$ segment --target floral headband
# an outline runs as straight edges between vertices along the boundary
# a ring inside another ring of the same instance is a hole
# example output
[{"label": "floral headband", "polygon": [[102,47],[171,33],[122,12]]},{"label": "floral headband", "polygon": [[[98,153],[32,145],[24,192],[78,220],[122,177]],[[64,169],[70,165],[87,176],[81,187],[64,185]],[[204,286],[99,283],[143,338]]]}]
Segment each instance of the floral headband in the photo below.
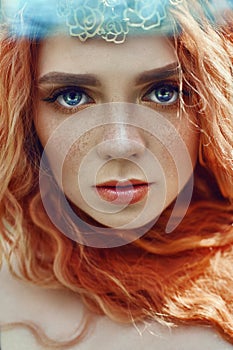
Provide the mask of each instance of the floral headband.
[{"label": "floral headband", "polygon": [[[2,8],[2,21],[8,25],[10,31],[13,35],[37,38],[42,38],[52,34],[57,28],[62,28],[63,32],[67,32],[72,36],[76,36],[82,41],[95,37],[100,37],[107,41],[117,43],[123,43],[129,34],[169,34],[179,30],[175,21],[170,14],[170,10],[178,6],[184,1],[182,0],[48,0],[13,0]],[[228,2],[227,6],[232,5],[233,0],[196,0],[205,6],[214,3],[216,9],[221,8],[222,4]]]},{"label": "floral headband", "polygon": [[75,1],[68,1],[60,0],[58,8],[60,15],[66,18],[66,22],[71,36],[78,36],[82,42],[88,38],[96,36],[100,36],[107,41],[112,41],[116,43],[121,43],[125,41],[126,35],[133,31],[155,31],[163,27],[163,31],[168,30],[171,25],[167,20],[167,8],[169,7],[175,6],[184,0],[135,0],[131,1],[123,0],[103,0],[97,1],[93,0]]}]

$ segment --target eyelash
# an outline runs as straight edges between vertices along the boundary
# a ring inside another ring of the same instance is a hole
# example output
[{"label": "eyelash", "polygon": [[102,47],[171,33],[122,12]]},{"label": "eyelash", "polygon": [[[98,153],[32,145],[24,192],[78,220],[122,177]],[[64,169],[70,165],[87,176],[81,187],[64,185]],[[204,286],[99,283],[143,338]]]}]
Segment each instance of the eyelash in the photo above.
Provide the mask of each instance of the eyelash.
[{"label": "eyelash", "polygon": [[[78,87],[72,86],[58,89],[52,92],[51,95],[41,100],[53,104],[55,108],[62,112],[70,114],[74,113],[79,110],[81,106],[84,106],[88,104],[93,104],[94,100],[82,89]],[[63,96],[63,101],[64,99],[64,95],[71,93],[80,94],[81,96],[80,102],[83,98],[87,100],[84,103],[76,105],[77,106],[71,107],[65,106],[61,104],[62,103],[58,101],[59,98]]]},{"label": "eyelash", "polygon": [[[156,84],[152,86],[148,91],[148,88],[146,92],[141,99],[145,102],[151,103],[157,107],[161,108],[165,108],[167,109],[176,107],[179,100],[180,94],[179,86],[178,86],[177,82],[173,81],[164,81]],[[165,92],[172,92],[172,98],[167,101],[161,102],[160,103],[157,96],[156,95],[156,91],[158,95],[158,91],[164,92],[164,97],[165,95],[166,97]],[[151,99],[154,97],[154,101]],[[154,96],[150,96],[153,94]],[[175,93],[175,97],[174,99],[174,95]],[[157,102],[155,101],[157,98]]]},{"label": "eyelash", "polygon": [[[84,107],[90,104],[94,104],[95,102],[89,95],[86,91],[78,87],[72,86],[68,86],[56,90],[51,93],[51,95],[43,99],[43,101],[53,104],[55,108],[62,112],[69,114],[75,113],[80,110],[80,108]],[[151,88],[147,89],[146,93],[142,97],[142,101],[150,103],[154,105],[159,108],[163,108],[170,109],[176,107],[181,93],[185,95],[190,95],[186,90],[180,91],[177,81],[164,81],[153,85]],[[156,102],[151,99],[153,97],[148,98],[149,95],[156,91],[162,90],[163,89],[169,91],[169,90],[176,93],[175,100],[170,101],[162,103]],[[68,107],[59,102],[59,98],[62,98],[64,103],[66,103],[64,100],[64,96],[72,93],[76,94],[80,94],[80,99],[79,104],[73,107],[72,106]],[[80,104],[83,98],[85,101]]]}]

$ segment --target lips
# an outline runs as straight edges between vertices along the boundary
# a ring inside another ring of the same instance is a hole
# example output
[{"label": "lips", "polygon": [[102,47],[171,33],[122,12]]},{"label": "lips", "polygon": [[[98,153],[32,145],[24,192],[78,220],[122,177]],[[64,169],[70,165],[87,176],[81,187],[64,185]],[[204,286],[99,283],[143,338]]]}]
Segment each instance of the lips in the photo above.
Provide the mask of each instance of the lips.
[{"label": "lips", "polygon": [[118,181],[114,180],[102,183],[97,185],[96,188],[99,195],[102,199],[108,202],[112,202],[112,204],[134,204],[143,200],[147,196],[149,188],[149,184],[140,180],[131,179],[126,181]]}]

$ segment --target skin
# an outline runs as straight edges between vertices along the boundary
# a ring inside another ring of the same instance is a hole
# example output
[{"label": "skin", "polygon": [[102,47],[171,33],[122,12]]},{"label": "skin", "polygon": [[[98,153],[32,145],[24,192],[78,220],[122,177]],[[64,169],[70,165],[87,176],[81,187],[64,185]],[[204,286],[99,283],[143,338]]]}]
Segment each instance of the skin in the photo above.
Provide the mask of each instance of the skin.
[{"label": "skin", "polygon": [[[82,43],[74,37],[62,36],[55,36],[44,40],[40,46],[38,61],[38,99],[34,122],[40,141],[45,148],[54,175],[69,201],[99,223],[106,226],[117,228],[132,228],[141,227],[150,222],[166,208],[176,197],[191,175],[196,162],[199,136],[194,124],[195,117],[180,112],[179,77],[176,69],[178,62],[175,51],[168,40],[163,37],[129,37],[124,44],[118,45],[95,39]],[[95,186],[110,180],[129,181],[131,178],[149,184],[148,194],[135,204],[128,202],[121,204],[107,202],[98,195]],[[191,166],[184,164],[187,170],[183,172],[178,184],[177,165],[173,158],[173,151],[182,161],[183,154],[179,147],[180,139],[184,142],[186,152],[189,156]],[[70,74],[82,75],[81,80],[75,82]],[[117,111],[100,106],[114,106],[118,104]],[[77,96],[80,100],[79,105],[74,105]],[[96,114],[91,112],[91,107],[96,108]],[[123,111],[125,105],[131,113]],[[158,90],[164,87],[170,91]],[[62,179],[59,174],[62,165]],[[46,148],[50,139],[50,148]],[[81,93],[76,88],[82,88]]]}]

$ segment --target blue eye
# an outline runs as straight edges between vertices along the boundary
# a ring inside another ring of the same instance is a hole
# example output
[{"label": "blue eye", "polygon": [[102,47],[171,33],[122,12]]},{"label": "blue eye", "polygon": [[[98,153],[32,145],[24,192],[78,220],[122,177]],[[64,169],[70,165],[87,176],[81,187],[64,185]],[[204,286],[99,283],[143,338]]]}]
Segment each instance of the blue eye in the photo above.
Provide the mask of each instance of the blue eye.
[{"label": "blue eye", "polygon": [[178,101],[179,95],[179,90],[177,86],[174,86],[170,84],[164,84],[153,88],[153,90],[150,90],[150,93],[146,94],[145,97],[147,101],[151,101],[162,105],[169,105],[173,104]]},{"label": "blue eye", "polygon": [[51,103],[55,103],[59,104],[62,108],[71,109],[71,110],[76,107],[94,102],[92,98],[88,96],[85,92],[77,88],[73,87],[68,87],[66,88],[60,89],[56,91],[49,97],[43,99],[43,101]]},{"label": "blue eye", "polygon": [[60,92],[58,96],[56,97],[56,101],[61,105],[68,108],[72,108],[77,106],[82,105],[89,102],[90,98],[84,93],[80,91],[74,90],[69,90],[65,92]]}]

